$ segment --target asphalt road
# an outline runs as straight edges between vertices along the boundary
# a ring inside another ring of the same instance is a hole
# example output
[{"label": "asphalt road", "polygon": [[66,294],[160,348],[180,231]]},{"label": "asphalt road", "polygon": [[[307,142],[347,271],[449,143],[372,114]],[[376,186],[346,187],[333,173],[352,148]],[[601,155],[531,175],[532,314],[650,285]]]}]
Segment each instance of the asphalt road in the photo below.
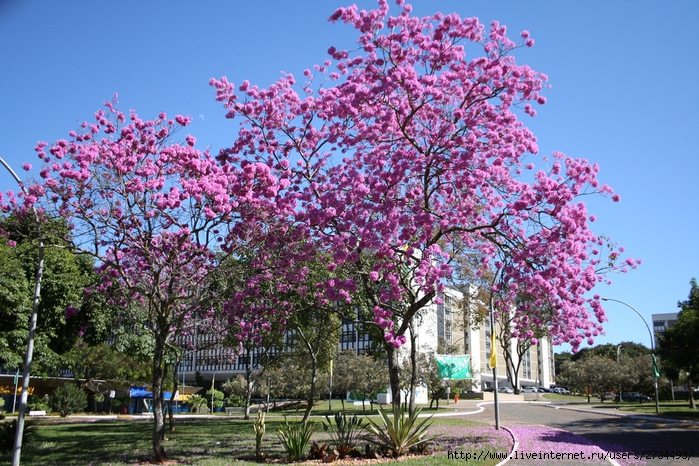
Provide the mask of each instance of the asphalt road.
[{"label": "asphalt road", "polygon": [[[500,403],[500,415],[501,425],[543,425],[565,430],[587,438],[604,449],[608,443],[623,447],[615,450],[638,454],[645,452],[676,452],[681,451],[692,452],[690,459],[645,459],[645,464],[666,466],[685,465],[699,465],[699,422],[681,422],[636,415],[611,415],[614,411],[613,405],[603,408],[588,409],[585,405],[545,404],[531,403]],[[477,414],[469,414],[467,418],[493,423],[494,419],[493,403],[481,405],[486,410]],[[464,412],[473,411],[475,405],[468,407],[459,403],[458,409]],[[516,465],[524,465],[521,461],[511,460],[509,464]],[[554,462],[548,463],[544,462],[539,464],[564,464]]]}]

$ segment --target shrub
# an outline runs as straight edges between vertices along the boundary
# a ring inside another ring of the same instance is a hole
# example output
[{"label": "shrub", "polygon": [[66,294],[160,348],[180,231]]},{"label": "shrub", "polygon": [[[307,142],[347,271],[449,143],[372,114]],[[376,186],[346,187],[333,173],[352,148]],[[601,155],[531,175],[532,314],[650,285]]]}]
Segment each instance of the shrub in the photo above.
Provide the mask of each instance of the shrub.
[{"label": "shrub", "polygon": [[205,398],[200,395],[191,395],[187,401],[187,404],[191,406],[193,411],[199,412],[201,408],[207,404],[207,402]]},{"label": "shrub", "polygon": [[67,384],[56,389],[51,399],[51,407],[60,414],[61,417],[65,417],[71,413],[85,410],[88,404],[87,394],[74,384]]},{"label": "shrub", "polygon": [[224,403],[224,393],[221,391],[213,389],[213,406],[211,405],[212,399],[212,391],[211,389],[206,392],[206,402],[210,409],[212,413],[216,410],[215,409],[223,407]]},{"label": "shrub", "polygon": [[418,416],[421,410],[417,409],[411,414],[406,417],[402,409],[394,406],[392,419],[379,405],[379,413],[382,425],[380,425],[371,419],[367,419],[369,423],[366,427],[368,431],[377,437],[366,439],[388,452],[395,458],[407,454],[411,449],[423,451],[427,444],[433,438],[424,436],[431,424],[430,421],[432,415],[418,423]]},{"label": "shrub", "polygon": [[354,415],[348,420],[346,414],[338,412],[334,416],[334,424],[331,422],[330,417],[326,415],[327,424],[323,422],[323,427],[326,432],[330,431],[332,439],[334,443],[340,459],[344,459],[357,445],[360,435],[364,429],[363,420]]},{"label": "shrub", "polygon": [[43,397],[33,397],[34,399],[30,402],[27,403],[27,408],[31,411],[46,411],[47,413],[51,411],[50,400],[48,395],[44,395]]},{"label": "shrub", "polygon": [[289,424],[285,417],[285,426],[280,429],[279,434],[279,438],[283,445],[289,461],[299,461],[303,459],[305,452],[309,445],[310,439],[315,429],[315,424],[309,423]]}]

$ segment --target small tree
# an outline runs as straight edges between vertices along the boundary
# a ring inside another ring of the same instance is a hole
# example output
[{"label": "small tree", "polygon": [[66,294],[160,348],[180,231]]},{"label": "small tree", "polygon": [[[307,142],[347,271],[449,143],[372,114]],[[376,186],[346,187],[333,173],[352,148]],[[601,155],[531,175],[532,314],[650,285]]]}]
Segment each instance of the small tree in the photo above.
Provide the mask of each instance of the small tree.
[{"label": "small tree", "polygon": [[59,413],[61,417],[66,417],[68,414],[85,410],[88,404],[87,394],[74,384],[67,384],[62,387],[57,388],[50,399],[50,403],[53,410]]},{"label": "small tree", "polygon": [[665,367],[673,369],[678,372],[683,371],[686,375],[689,397],[689,405],[690,409],[697,409],[693,394],[693,384],[699,383],[699,288],[696,279],[692,279],[690,293],[687,300],[679,302],[678,306],[682,309],[679,313],[677,322],[660,336],[658,342],[658,352]]},{"label": "small tree", "polygon": [[187,402],[191,407],[193,412],[199,412],[203,406],[206,406],[207,402],[205,398],[200,395],[195,394],[195,395],[190,396],[190,397],[187,401]]},{"label": "small tree", "polygon": [[223,392],[215,389],[211,389],[206,392],[206,401],[207,405],[213,413],[216,409],[223,407],[224,401],[225,396]]}]

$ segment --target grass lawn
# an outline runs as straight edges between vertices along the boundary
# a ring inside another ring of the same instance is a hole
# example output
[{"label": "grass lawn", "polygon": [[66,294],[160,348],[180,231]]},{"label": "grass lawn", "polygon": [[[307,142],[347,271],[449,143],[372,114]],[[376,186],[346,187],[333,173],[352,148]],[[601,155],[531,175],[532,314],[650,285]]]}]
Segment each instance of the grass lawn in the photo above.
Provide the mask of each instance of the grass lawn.
[{"label": "grass lawn", "polygon": [[[699,420],[699,409],[689,409],[689,401],[678,401],[674,402],[668,401],[664,401],[659,403],[660,416],[682,419],[695,420]],[[642,413],[655,414],[655,402],[633,403],[622,402],[617,407],[621,410]]]},{"label": "grass lawn", "polygon": [[[150,418],[136,419],[100,420],[89,422],[52,418],[34,422],[32,441],[26,444],[22,454],[22,465],[110,465],[117,466],[147,463],[151,458],[151,441],[152,424]],[[167,434],[165,447],[172,464],[181,464],[211,466],[260,464],[254,462],[255,438],[251,420],[246,422],[239,418],[222,416],[213,418],[177,418],[175,432]],[[431,449],[431,455],[401,460],[401,466],[454,464],[453,452],[463,453],[462,457],[481,455],[481,461],[466,461],[459,458],[459,464],[495,466],[501,459],[487,458],[510,451],[511,439],[505,431],[496,431],[490,426],[469,421],[450,418],[435,418],[428,435],[435,435],[437,439]],[[263,449],[269,462],[283,462],[285,454],[276,434],[284,422],[283,417],[271,416],[267,417]],[[329,438],[319,423],[312,440],[321,444],[328,442]],[[0,464],[9,464],[10,455],[0,455]],[[288,417],[290,422],[301,419]]]}]

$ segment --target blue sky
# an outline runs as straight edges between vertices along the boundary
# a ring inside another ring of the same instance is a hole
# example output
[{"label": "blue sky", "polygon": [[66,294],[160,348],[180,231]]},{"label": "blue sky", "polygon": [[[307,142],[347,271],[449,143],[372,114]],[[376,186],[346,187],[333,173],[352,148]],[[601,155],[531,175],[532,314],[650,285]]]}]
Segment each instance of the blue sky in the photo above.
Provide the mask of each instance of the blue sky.
[{"label": "blue sky", "polygon": [[[651,326],[651,313],[675,312],[677,301],[687,299],[690,278],[699,276],[699,190],[699,145],[695,142],[699,131],[699,33],[699,3],[693,0],[659,1],[578,1],[413,0],[415,13],[425,15],[439,11],[477,17],[483,22],[500,21],[514,40],[524,28],[530,31],[537,45],[516,52],[517,61],[549,75],[548,104],[538,108],[538,117],[524,120],[537,136],[542,155],[556,150],[601,164],[601,181],[612,186],[622,199],[618,204],[604,198],[588,198],[588,209],[598,217],[593,230],[623,245],[631,256],[644,260],[638,270],[614,277],[612,286],[600,285],[599,294],[627,302],[642,313]],[[237,125],[227,120],[207,81],[224,76],[238,84],[244,79],[261,86],[269,85],[284,71],[300,76],[304,69],[324,60],[329,46],[350,47],[357,36],[349,26],[326,22],[334,10],[351,2],[316,0],[236,2],[136,0],[78,2],[74,1],[0,0],[0,155],[18,170],[23,162],[37,163],[33,149],[37,141],[63,138],[118,92],[121,110],[135,109],[143,118],[155,117],[160,110],[193,116],[190,132],[198,138],[198,146],[217,150],[233,141]],[[608,302],[606,332],[596,343],[636,342],[650,344],[646,327],[634,312],[620,304]],[[12,181],[4,172],[0,174],[0,190],[16,189]],[[374,8],[374,1],[359,1],[359,8]]]}]

